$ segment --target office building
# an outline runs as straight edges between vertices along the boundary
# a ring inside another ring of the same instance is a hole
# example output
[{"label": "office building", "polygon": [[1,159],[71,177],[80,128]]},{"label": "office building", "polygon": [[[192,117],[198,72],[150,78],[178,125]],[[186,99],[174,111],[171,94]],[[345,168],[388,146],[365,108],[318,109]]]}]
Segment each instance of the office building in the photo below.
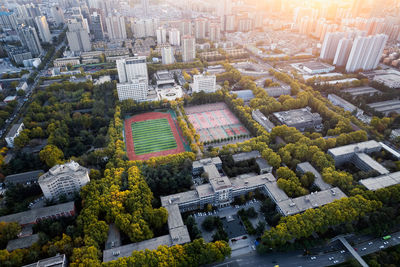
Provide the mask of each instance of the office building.
[{"label": "office building", "polygon": [[18,123],[20,124],[15,124],[13,125],[8,133],[5,138],[7,145],[9,148],[13,148],[14,146],[14,141],[17,136],[24,130],[24,124],[22,123]]},{"label": "office building", "polygon": [[36,57],[40,56],[43,52],[43,50],[39,40],[39,38],[34,27],[21,25],[17,30],[19,38],[23,46],[24,47],[25,47],[31,52],[32,56]]},{"label": "office building", "polygon": [[52,6],[51,9],[51,15],[53,19],[57,25],[60,25],[64,23],[64,13],[62,9],[60,7],[56,6]]},{"label": "office building", "polygon": [[197,19],[196,19],[194,23],[195,23],[195,38],[198,39],[204,39],[206,38],[207,24],[207,20],[203,18],[199,18]]},{"label": "office building", "polygon": [[134,56],[136,57],[132,57],[124,59],[117,60],[116,63],[118,72],[119,82],[122,83],[128,83],[133,79],[138,79],[136,78],[142,77],[148,80],[148,75],[146,61],[146,57],[144,56]]},{"label": "office building", "polygon": [[168,71],[169,70],[160,70],[162,71],[157,71],[154,75],[155,80],[158,87],[162,87],[166,85],[169,87],[174,85],[175,83],[175,81],[173,73]]},{"label": "office building", "polygon": [[346,65],[352,48],[353,42],[353,40],[351,39],[346,38],[342,38],[339,42],[337,47],[333,62],[334,65],[339,66],[344,66]]},{"label": "office building", "polygon": [[90,180],[89,175],[89,170],[86,168],[81,166],[77,163],[73,161],[60,165],[56,165],[51,168],[48,172],[43,175],[39,177],[38,182],[41,188],[46,199],[53,200],[51,199],[57,200],[61,196],[65,196],[68,198],[72,197],[77,192],[79,192],[80,188],[87,184]]},{"label": "office building", "polygon": [[93,12],[91,15],[90,26],[90,30],[93,37],[95,41],[100,41],[104,39],[104,29],[101,14],[97,13],[98,12]]},{"label": "office building", "polygon": [[371,70],[376,68],[380,60],[384,48],[387,40],[388,39],[387,35],[381,34],[370,36],[366,37],[358,36],[354,41],[346,66],[346,72],[353,72],[359,70]]},{"label": "office building", "polygon": [[2,11],[0,13],[0,27],[3,31],[7,29],[9,29],[16,30],[18,26],[17,17],[16,19],[16,14],[12,12]]},{"label": "office building", "polygon": [[52,43],[52,38],[47,21],[45,16],[37,16],[39,17],[35,17],[35,20],[39,35],[40,39],[45,43]]},{"label": "office building", "polygon": [[174,56],[173,49],[169,44],[165,44],[161,46],[161,52],[162,60],[162,64],[173,64],[175,60],[174,61]]},{"label": "office building", "polygon": [[340,32],[329,32],[325,37],[321,50],[320,57],[323,60],[334,60],[339,43],[339,41],[344,37],[344,33]]},{"label": "office building", "polygon": [[182,37],[182,48],[183,46],[182,56],[183,62],[189,62],[194,60],[196,56],[195,45],[195,38],[194,38],[191,36],[187,35]]},{"label": "office building", "polygon": [[305,129],[310,128],[320,129],[322,126],[322,120],[321,116],[317,113],[311,113],[311,109],[308,107],[306,108],[296,109],[287,111],[277,112],[273,113],[276,119],[281,123],[286,125],[290,127],[294,127],[301,131],[307,130]]},{"label": "office building", "polygon": [[71,51],[76,52],[84,52],[91,51],[91,44],[87,28],[85,28],[83,23],[78,21],[74,19],[69,21],[68,26],[67,37],[69,46]]},{"label": "office building", "polygon": [[127,38],[127,35],[125,25],[125,18],[122,16],[110,16],[105,18],[107,30],[109,40],[122,40]]},{"label": "office building", "polygon": [[163,44],[167,42],[167,30],[163,27],[159,27],[158,29],[157,27],[156,34],[157,40],[157,44]]},{"label": "office building", "polygon": [[148,100],[147,99],[148,91],[148,80],[142,77],[132,79],[127,83],[118,83],[117,86],[118,99],[121,101],[129,99],[131,99],[139,102]]},{"label": "office building", "polygon": [[199,75],[194,75],[193,78],[193,85],[192,89],[193,93],[203,92],[208,93],[212,93],[216,91],[216,76],[214,75],[205,75],[201,74]]},{"label": "office building", "polygon": [[175,46],[180,46],[181,44],[180,39],[181,41],[180,35],[180,31],[178,29],[174,28],[172,28],[169,32],[169,44]]}]

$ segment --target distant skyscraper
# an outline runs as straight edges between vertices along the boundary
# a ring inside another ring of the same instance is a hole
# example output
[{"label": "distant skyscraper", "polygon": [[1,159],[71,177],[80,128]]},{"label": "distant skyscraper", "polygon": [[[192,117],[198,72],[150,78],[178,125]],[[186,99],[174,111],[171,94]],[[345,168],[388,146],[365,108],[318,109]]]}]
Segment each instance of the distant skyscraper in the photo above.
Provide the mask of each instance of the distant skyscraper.
[{"label": "distant skyscraper", "polygon": [[340,32],[331,32],[326,35],[321,49],[320,58],[324,60],[333,60],[335,56],[338,45],[340,40],[344,37],[344,33]]},{"label": "distant skyscraper", "polygon": [[89,35],[82,22],[80,22],[75,19],[69,21],[68,26],[67,37],[68,41],[71,51],[76,52],[86,52],[91,50],[91,45]]},{"label": "distant skyscraper", "polygon": [[338,46],[335,55],[334,59],[333,64],[337,66],[345,66],[349,57],[350,51],[351,51],[353,42],[352,39],[344,38],[343,38],[339,41]]},{"label": "distant skyscraper", "polygon": [[164,44],[161,46],[162,64],[173,64],[174,62],[173,48],[168,44]]},{"label": "distant skyscraper", "polygon": [[195,38],[191,36],[187,35],[182,37],[182,48],[183,46],[182,56],[183,62],[188,62],[193,61],[196,55],[195,52]]},{"label": "distant skyscraper", "polygon": [[51,14],[54,20],[57,25],[60,25],[64,23],[64,13],[62,9],[57,6],[52,6],[51,9]]},{"label": "distant skyscraper", "polygon": [[181,38],[180,37],[180,33],[178,29],[174,28],[172,28],[169,32],[169,43],[172,45],[176,46],[180,46],[181,41],[180,43]]},{"label": "distant skyscraper", "polygon": [[42,41],[43,42],[48,43],[52,43],[52,39],[48,24],[45,16],[39,16],[34,18],[37,26],[40,38]]},{"label": "distant skyscraper", "polygon": [[163,44],[167,42],[167,30],[163,27],[158,27],[157,31],[156,29],[157,44]]},{"label": "distant skyscraper", "polygon": [[374,36],[362,37],[360,36],[356,38],[353,44],[346,66],[346,72],[353,72],[361,69],[364,70],[371,70],[376,68],[382,55],[382,53],[388,38],[386,34],[379,34]]},{"label": "distant skyscraper", "polygon": [[207,20],[203,18],[199,18],[195,20],[195,38],[198,39],[204,39],[206,38]]},{"label": "distant skyscraper", "polygon": [[96,12],[93,12],[92,16],[91,14],[90,26],[91,34],[92,34],[94,39],[97,40],[103,40],[104,38],[104,29],[103,27],[101,15]]},{"label": "distant skyscraper", "polygon": [[132,79],[136,79],[140,77],[142,77],[146,79],[148,79],[148,74],[147,70],[146,57],[144,56],[138,56],[136,57],[132,57],[125,59],[117,60],[116,63],[118,72],[119,80],[120,83],[129,83]]},{"label": "distant skyscraper", "polygon": [[142,6],[144,13],[145,16],[148,16],[149,12],[149,0],[141,0]]},{"label": "distant skyscraper", "polygon": [[35,28],[28,26],[21,25],[17,30],[19,38],[23,46],[27,48],[31,52],[32,56],[36,57],[40,55],[43,51],[37,34]]},{"label": "distant skyscraper", "polygon": [[113,16],[109,17],[106,17],[106,23],[108,36],[110,40],[121,39],[126,39],[127,37],[126,29],[125,24],[125,18],[122,16]]},{"label": "distant skyscraper", "polygon": [[353,0],[353,2],[351,10],[353,17],[356,17],[360,15],[362,7],[367,3],[365,3],[366,1],[364,0]]}]

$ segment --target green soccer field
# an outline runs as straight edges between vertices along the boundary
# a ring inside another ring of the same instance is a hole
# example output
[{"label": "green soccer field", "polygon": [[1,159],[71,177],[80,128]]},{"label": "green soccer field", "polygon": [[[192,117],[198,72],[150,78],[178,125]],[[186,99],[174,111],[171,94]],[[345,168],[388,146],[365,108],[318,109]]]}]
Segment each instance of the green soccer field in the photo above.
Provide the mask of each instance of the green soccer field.
[{"label": "green soccer field", "polygon": [[134,149],[136,155],[141,155],[150,153],[155,152],[163,151],[177,148],[177,144],[176,142],[168,120],[163,118],[164,119],[158,119],[136,122],[132,123],[132,133],[133,137]]}]

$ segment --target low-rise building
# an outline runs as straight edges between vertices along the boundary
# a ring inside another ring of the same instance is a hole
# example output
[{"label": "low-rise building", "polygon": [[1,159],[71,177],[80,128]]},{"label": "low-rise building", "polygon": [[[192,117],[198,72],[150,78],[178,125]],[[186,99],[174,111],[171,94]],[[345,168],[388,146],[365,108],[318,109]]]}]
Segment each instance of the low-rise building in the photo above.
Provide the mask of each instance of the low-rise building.
[{"label": "low-rise building", "polygon": [[368,106],[378,112],[382,113],[386,116],[390,114],[391,113],[396,113],[400,114],[400,100],[394,99],[395,100],[391,100],[379,102],[368,104]]},{"label": "low-rise building", "polygon": [[80,63],[80,57],[69,57],[67,58],[58,58],[53,61],[53,65],[56,67],[64,67],[69,65],[73,66],[81,64]]},{"label": "low-rise building", "polygon": [[382,83],[386,86],[392,88],[400,88],[400,72],[396,73],[391,73],[387,74],[377,75],[372,79],[377,82]]},{"label": "low-rise building", "polygon": [[278,97],[282,95],[290,95],[291,93],[291,88],[290,86],[282,85],[284,86],[268,87],[264,89],[267,92],[269,96],[274,97]]},{"label": "low-rise building", "polygon": [[297,109],[287,111],[277,112],[273,113],[276,119],[281,123],[286,125],[290,127],[294,127],[301,131],[303,131],[308,128],[312,128],[317,129],[321,128],[322,118],[318,113],[311,113],[311,109],[309,107],[305,108]]},{"label": "low-rise building", "polygon": [[22,123],[18,123],[20,124],[14,124],[11,128],[7,135],[6,135],[5,139],[9,148],[13,148],[14,146],[14,141],[17,136],[24,130],[24,124]]},{"label": "low-rise building", "polygon": [[328,99],[335,105],[341,107],[346,111],[352,112],[357,111],[357,113],[361,112],[362,113],[364,112],[349,102],[338,96],[334,94],[328,94]]},{"label": "low-rise building", "polygon": [[367,154],[375,152],[379,152],[382,148],[382,147],[379,143],[374,140],[369,140],[371,141],[367,141],[348,145],[329,149],[327,153],[332,156],[335,162],[335,166],[339,166],[347,162],[351,162],[352,158],[353,158],[354,154],[359,153],[367,153]]},{"label": "low-rise building", "polygon": [[266,131],[270,133],[275,126],[267,117],[262,114],[260,110],[257,109],[252,111],[252,118],[260,124]]},{"label": "low-rise building", "polygon": [[28,185],[28,186],[37,183],[38,181],[39,176],[43,174],[45,172],[42,170],[35,170],[37,171],[33,171],[15,174],[9,175],[5,177],[5,184],[12,184],[17,185],[15,184]]},{"label": "low-rise building", "polygon": [[48,172],[41,176],[39,178],[38,182],[41,188],[46,199],[57,199],[61,196],[72,197],[74,193],[79,192],[80,188],[87,184],[90,180],[89,175],[89,170],[86,168],[81,166],[77,163],[73,161],[65,164],[60,165],[56,165],[49,170]]},{"label": "low-rise building", "polygon": [[193,84],[192,89],[193,93],[205,92],[206,93],[212,93],[216,91],[216,76],[214,75],[205,75],[201,74],[199,75],[194,75],[193,78]]},{"label": "low-rise building", "polygon": [[304,73],[313,74],[327,73],[332,71],[336,68],[335,67],[328,64],[322,62],[310,61],[311,62],[307,62],[291,64],[291,66],[300,71]]},{"label": "low-rise building", "polygon": [[56,255],[56,256],[40,260],[38,262],[30,264],[23,266],[24,267],[66,267],[68,266],[67,262],[67,258],[65,254],[61,254],[63,255]]},{"label": "low-rise building", "polygon": [[372,87],[366,86],[362,86],[364,87],[358,87],[348,88],[341,91],[349,94],[354,97],[360,96],[363,95],[371,96],[383,93]]},{"label": "low-rise building", "polygon": [[392,173],[370,178],[360,180],[359,183],[364,186],[369,190],[375,191],[384,188],[395,185],[400,184],[400,172],[394,172],[396,173]]},{"label": "low-rise building", "polygon": [[118,97],[120,101],[131,99],[140,102],[145,101],[147,100],[148,90],[148,82],[146,78],[141,77],[137,79],[131,79],[133,80],[129,83],[118,83],[117,86]]},{"label": "low-rise building", "polygon": [[174,75],[170,72],[167,70],[160,70],[162,71],[157,71],[154,75],[154,77],[156,81],[157,86],[168,85],[174,85],[175,83]]},{"label": "low-rise building", "polygon": [[35,243],[39,241],[39,234],[34,234],[32,235],[26,236],[15,239],[9,241],[7,245],[6,250],[9,252],[13,251],[17,249],[21,249],[28,248],[34,244]]}]

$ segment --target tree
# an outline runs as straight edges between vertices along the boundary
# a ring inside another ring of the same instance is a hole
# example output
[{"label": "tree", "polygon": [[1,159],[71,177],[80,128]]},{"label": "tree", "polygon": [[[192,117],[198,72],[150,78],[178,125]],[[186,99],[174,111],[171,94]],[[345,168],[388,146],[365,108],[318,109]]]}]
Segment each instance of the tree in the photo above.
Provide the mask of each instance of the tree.
[{"label": "tree", "polygon": [[51,168],[52,167],[55,165],[60,164],[63,162],[64,155],[62,151],[57,147],[53,145],[48,145],[42,149],[39,153],[39,158],[40,156],[41,161],[45,162],[47,166]]},{"label": "tree", "polygon": [[303,186],[303,187],[308,188],[313,184],[315,179],[315,175],[311,172],[305,172],[307,173],[303,173],[305,174],[301,176],[300,181]]},{"label": "tree", "polygon": [[5,247],[7,244],[9,240],[15,239],[20,232],[21,230],[21,228],[19,224],[15,222],[8,223],[4,222],[0,222],[0,249]]},{"label": "tree", "polygon": [[210,216],[206,217],[204,221],[203,221],[201,226],[207,231],[212,231],[215,227],[215,221],[213,216]]}]

